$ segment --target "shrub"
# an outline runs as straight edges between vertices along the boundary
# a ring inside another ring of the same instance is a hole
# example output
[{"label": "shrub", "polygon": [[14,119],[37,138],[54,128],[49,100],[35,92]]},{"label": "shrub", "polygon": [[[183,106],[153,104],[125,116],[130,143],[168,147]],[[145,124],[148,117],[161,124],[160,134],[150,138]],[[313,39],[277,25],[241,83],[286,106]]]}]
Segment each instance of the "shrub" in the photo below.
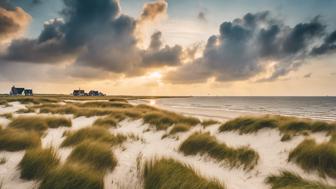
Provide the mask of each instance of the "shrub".
[{"label": "shrub", "polygon": [[147,161],[144,166],[144,173],[143,171],[144,179],[144,189],[188,189],[224,189],[225,187],[218,181],[214,179],[209,180],[200,176],[197,172],[193,170],[190,166],[182,164],[176,160],[170,159],[162,159],[158,160]]},{"label": "shrub", "polygon": [[46,177],[44,177],[38,189],[104,189],[104,175],[101,173],[89,168],[89,167],[84,164],[76,164],[66,163],[65,165],[58,167],[50,172]]},{"label": "shrub", "polygon": [[179,150],[186,155],[207,154],[212,157],[220,161],[223,161],[232,167],[236,167],[243,166],[244,169],[252,169],[257,163],[259,159],[258,153],[252,149],[248,147],[232,148],[223,143],[219,143],[216,138],[212,136],[208,133],[204,133],[196,132],[190,136],[180,145]]},{"label": "shrub", "polygon": [[188,131],[191,127],[190,125],[184,124],[176,124],[176,126],[175,124],[171,130],[170,130],[169,134],[173,134],[172,135],[177,133],[180,132],[184,132]]},{"label": "shrub", "polygon": [[62,144],[63,147],[66,146],[76,145],[85,140],[91,139],[97,141],[109,143],[109,144],[114,145],[119,144],[126,140],[127,138],[126,136],[119,134],[112,134],[106,129],[102,127],[91,127],[87,128],[81,129],[80,130],[73,132],[68,133],[65,139]]},{"label": "shrub", "polygon": [[23,132],[20,130],[15,129],[7,128],[8,129],[0,130],[0,150],[14,151],[18,151],[39,146],[41,143],[40,136],[36,132],[32,132],[26,131],[28,132]]},{"label": "shrub", "polygon": [[336,187],[334,186],[330,186],[323,184],[319,182],[306,180],[301,177],[300,176],[290,172],[286,171],[282,171],[279,175],[272,175],[267,177],[265,181],[267,184],[271,185],[271,189],[335,189]]},{"label": "shrub", "polygon": [[113,170],[117,164],[117,161],[113,154],[111,150],[111,146],[105,143],[86,140],[75,147],[68,158],[68,161],[75,162],[85,163],[89,165],[91,167],[98,170],[98,171],[102,171]]},{"label": "shrub", "polygon": [[117,126],[117,122],[114,118],[108,117],[104,117],[106,118],[100,118],[95,121],[93,125],[97,126],[108,127],[115,127]]},{"label": "shrub", "polygon": [[31,179],[40,179],[45,176],[46,176],[48,172],[56,167],[59,163],[59,159],[54,149],[50,148],[44,149],[39,148],[35,148],[33,149],[27,150],[23,158],[19,164],[19,168],[21,169],[21,178],[30,180]]},{"label": "shrub", "polygon": [[331,177],[336,178],[336,144],[329,142],[318,144],[312,139],[307,139],[302,142],[294,149],[289,153],[288,161],[292,161],[299,165],[302,168],[307,171],[318,171],[322,177],[323,176],[327,175]]}]

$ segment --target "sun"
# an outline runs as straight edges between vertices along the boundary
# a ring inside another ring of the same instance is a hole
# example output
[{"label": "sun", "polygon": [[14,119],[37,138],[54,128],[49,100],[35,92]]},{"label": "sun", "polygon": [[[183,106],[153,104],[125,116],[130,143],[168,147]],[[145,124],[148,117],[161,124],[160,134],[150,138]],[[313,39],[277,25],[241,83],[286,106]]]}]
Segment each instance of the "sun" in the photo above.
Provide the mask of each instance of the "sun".
[{"label": "sun", "polygon": [[160,79],[162,76],[163,75],[159,72],[158,71],[150,73],[148,77],[154,79]]}]

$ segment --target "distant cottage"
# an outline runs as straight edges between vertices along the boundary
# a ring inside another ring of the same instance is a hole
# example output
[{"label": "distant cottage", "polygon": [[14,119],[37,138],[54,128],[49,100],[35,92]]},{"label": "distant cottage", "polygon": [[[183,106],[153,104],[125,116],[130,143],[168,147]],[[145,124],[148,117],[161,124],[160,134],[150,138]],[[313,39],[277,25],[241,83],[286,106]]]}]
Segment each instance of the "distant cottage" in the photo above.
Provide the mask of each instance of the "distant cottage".
[{"label": "distant cottage", "polygon": [[13,96],[18,96],[22,95],[29,96],[33,96],[33,91],[32,89],[18,88],[14,86],[13,85],[10,91],[10,95]]},{"label": "distant cottage", "polygon": [[103,93],[96,90],[90,90],[89,93],[85,93],[85,91],[80,89],[78,90],[74,90],[72,94],[74,96],[105,96],[105,94],[103,94]]}]

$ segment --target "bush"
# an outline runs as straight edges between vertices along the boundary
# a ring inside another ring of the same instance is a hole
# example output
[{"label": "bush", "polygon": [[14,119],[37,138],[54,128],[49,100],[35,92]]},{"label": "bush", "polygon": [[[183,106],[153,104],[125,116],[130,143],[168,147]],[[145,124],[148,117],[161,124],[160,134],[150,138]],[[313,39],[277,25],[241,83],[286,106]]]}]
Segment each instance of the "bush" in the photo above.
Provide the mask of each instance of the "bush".
[{"label": "bush", "polygon": [[265,181],[267,184],[271,185],[271,189],[335,189],[335,186],[330,186],[323,184],[319,182],[306,180],[301,177],[300,176],[290,172],[286,171],[282,171],[279,175],[272,175],[267,177]]},{"label": "bush", "polygon": [[0,130],[0,150],[13,151],[18,151],[39,146],[40,146],[41,142],[39,134],[35,132],[23,132],[20,130],[15,129],[7,128],[8,129]]},{"label": "bush", "polygon": [[178,133],[179,132],[184,132],[188,131],[191,127],[190,125],[182,124],[176,124],[176,126],[175,124],[171,130],[170,130],[169,134],[173,135],[174,134]]},{"label": "bush", "polygon": [[27,150],[23,158],[19,164],[19,168],[21,169],[21,178],[30,180],[33,179],[40,179],[47,175],[48,172],[56,167],[59,163],[59,159],[54,149],[50,148],[46,149],[36,148],[28,150]]},{"label": "bush", "polygon": [[143,171],[144,179],[144,189],[224,189],[225,187],[218,181],[213,179],[209,180],[200,176],[197,172],[193,170],[190,166],[182,164],[176,160],[170,159],[162,159],[158,160],[154,160],[146,162],[144,166],[144,173]]},{"label": "bush", "polygon": [[336,144],[330,142],[318,144],[312,139],[307,139],[302,142],[294,149],[290,152],[289,156],[288,161],[292,161],[299,165],[302,168],[307,171],[317,171],[323,176],[327,175],[333,178],[336,178]]},{"label": "bush", "polygon": [[101,173],[91,169],[85,165],[66,163],[66,164],[53,170],[49,172],[48,176],[44,177],[39,187],[39,189],[104,189],[104,175]]},{"label": "bush", "polygon": [[207,154],[212,157],[220,161],[223,161],[232,167],[236,167],[243,166],[244,169],[252,169],[257,163],[259,159],[258,153],[252,149],[248,147],[232,148],[223,143],[219,143],[216,138],[212,136],[208,133],[204,133],[196,132],[190,136],[180,145],[179,150],[186,155]]},{"label": "bush", "polygon": [[112,134],[106,129],[102,127],[90,127],[88,128],[80,129],[80,130],[73,132],[68,133],[65,139],[62,144],[63,147],[68,146],[79,144],[85,140],[87,140],[91,139],[96,141],[110,143],[108,144],[114,145],[119,144],[125,141],[127,138],[126,136],[119,134]]},{"label": "bush", "polygon": [[68,158],[68,161],[72,162],[76,162],[85,163],[87,164],[98,171],[102,171],[113,170],[117,164],[117,161],[113,154],[111,150],[111,146],[105,143],[86,140],[75,147]]}]

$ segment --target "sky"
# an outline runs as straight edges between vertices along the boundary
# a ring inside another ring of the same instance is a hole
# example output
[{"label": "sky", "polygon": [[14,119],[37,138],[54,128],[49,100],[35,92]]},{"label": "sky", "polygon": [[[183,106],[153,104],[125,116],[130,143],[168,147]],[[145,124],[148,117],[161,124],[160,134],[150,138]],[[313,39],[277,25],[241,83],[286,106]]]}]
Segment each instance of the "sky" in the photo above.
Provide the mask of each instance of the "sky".
[{"label": "sky", "polygon": [[10,0],[0,0],[0,93],[8,93],[12,85],[33,89],[35,93],[62,94],[69,94],[75,89],[98,90],[111,95],[187,95],[201,96],[205,95],[222,96],[336,96],[336,0],[176,0]]}]

